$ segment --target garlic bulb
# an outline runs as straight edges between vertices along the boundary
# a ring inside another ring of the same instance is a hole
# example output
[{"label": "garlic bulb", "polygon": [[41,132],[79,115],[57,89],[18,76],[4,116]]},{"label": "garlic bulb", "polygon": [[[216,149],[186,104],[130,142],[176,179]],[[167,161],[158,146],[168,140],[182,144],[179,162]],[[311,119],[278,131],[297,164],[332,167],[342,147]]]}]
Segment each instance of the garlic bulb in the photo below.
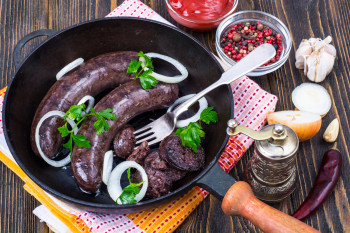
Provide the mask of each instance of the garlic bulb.
[{"label": "garlic bulb", "polygon": [[310,80],[315,82],[319,82],[323,81],[333,68],[336,55],[336,51],[334,46],[329,44],[333,39],[329,36],[323,40],[319,38],[311,38],[307,40],[304,39],[299,46],[298,50],[296,52],[296,68],[300,69],[304,69],[304,73]]}]

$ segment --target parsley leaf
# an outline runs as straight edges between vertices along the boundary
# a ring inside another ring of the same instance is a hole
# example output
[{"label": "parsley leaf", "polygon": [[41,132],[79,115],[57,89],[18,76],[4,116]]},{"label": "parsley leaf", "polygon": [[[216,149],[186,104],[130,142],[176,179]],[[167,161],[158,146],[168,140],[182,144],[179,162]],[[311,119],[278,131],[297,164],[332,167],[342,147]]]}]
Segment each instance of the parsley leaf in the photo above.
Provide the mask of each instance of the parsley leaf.
[{"label": "parsley leaf", "polygon": [[179,128],[175,133],[176,136],[180,136],[181,137],[183,146],[187,146],[191,148],[192,148],[193,151],[197,153],[198,151],[198,149],[197,149],[200,144],[201,140],[202,139],[200,138],[205,136],[205,132],[203,131],[201,126],[199,123],[195,122],[191,122],[188,126],[183,128]]},{"label": "parsley leaf", "polygon": [[72,120],[75,120],[79,121],[81,117],[82,112],[85,111],[86,106],[84,105],[86,104],[81,104],[79,105],[72,105],[66,113],[64,117],[65,121],[68,118]]},{"label": "parsley leaf", "polygon": [[104,131],[108,131],[109,129],[109,125],[106,119],[109,120],[115,120],[117,119],[115,114],[111,112],[113,110],[108,108],[108,109],[101,111],[97,113],[94,108],[91,108],[91,115],[93,115],[96,117],[97,121],[93,123],[94,128],[98,135],[102,134]]},{"label": "parsley leaf", "polygon": [[141,61],[133,60],[132,60],[129,65],[127,71],[127,73],[135,73],[133,74],[137,73],[137,72],[141,66],[142,62]]},{"label": "parsley leaf", "polygon": [[72,138],[74,142],[78,147],[91,148],[90,142],[87,140],[86,140],[87,138],[83,135],[78,134],[74,135],[73,133]]},{"label": "parsley leaf", "polygon": [[135,200],[136,194],[127,192],[123,192],[119,197],[120,200],[122,204],[133,204],[138,202]]},{"label": "parsley leaf", "polygon": [[146,70],[148,71],[144,71],[139,77],[136,77],[140,79],[141,86],[142,86],[144,90],[150,89],[158,83],[158,82],[154,77],[150,75],[153,71],[151,70]]},{"label": "parsley leaf", "polygon": [[151,58],[146,55],[141,51],[136,55],[145,59],[145,66],[148,67],[148,68],[153,70],[154,68]]},{"label": "parsley leaf", "polygon": [[213,111],[213,106],[209,107],[203,110],[200,115],[200,120],[207,124],[210,124],[210,122],[216,123],[218,120],[217,112],[215,111]]},{"label": "parsley leaf", "polygon": [[[124,188],[122,193],[119,197],[119,198],[122,204],[130,204],[137,203],[137,200],[135,200],[136,194],[137,194],[141,191],[140,190],[138,187],[142,185],[145,182],[143,181],[137,184],[136,183],[132,183],[131,179],[131,175],[130,172],[131,168],[129,167],[127,171],[129,183],[129,185]],[[116,203],[117,205],[117,202]]]},{"label": "parsley leaf", "polygon": [[72,154],[72,143],[73,145],[72,140],[72,139],[71,135],[73,134],[71,134],[68,141],[67,143],[63,144],[63,147],[69,149]]},{"label": "parsley leaf", "polygon": [[61,134],[61,137],[65,137],[69,135],[70,133],[70,132],[67,127],[67,121],[63,126],[58,128],[58,130]]},{"label": "parsley leaf", "polygon": [[[69,136],[68,140],[63,146],[64,148],[68,148],[72,154],[73,145],[73,141],[78,147],[91,148],[90,141],[83,135],[78,134],[74,134],[75,128],[88,116],[95,116],[97,120],[94,123],[94,128],[98,135],[102,134],[105,131],[109,130],[109,125],[107,120],[117,120],[116,116],[113,112],[113,110],[109,108],[99,112],[97,112],[91,107],[91,113],[87,114],[86,111],[86,107],[84,103],[79,105],[72,105],[69,109],[65,114],[66,115],[62,118],[66,121],[64,125],[58,128],[58,130],[61,134],[61,137],[65,137]],[[77,121],[75,126],[70,130],[68,129],[67,118],[68,118],[74,121]],[[85,113],[84,117],[81,116],[84,111]]]},{"label": "parsley leaf", "polygon": [[112,109],[108,108],[104,110],[99,112],[98,114],[103,117],[109,120],[117,120],[116,115],[117,114],[114,114]]},{"label": "parsley leaf", "polygon": [[211,121],[212,122],[216,123],[218,119],[217,116],[217,112],[213,111],[213,107],[208,107],[201,112],[200,118],[197,122],[193,122],[189,123],[187,127],[180,128],[176,130],[175,135],[180,137],[182,142],[182,146],[186,146],[190,147],[196,154],[198,151],[198,146],[200,146],[201,142],[201,138],[205,136],[205,132],[202,129],[201,123],[202,121],[208,125]]},{"label": "parsley leaf", "polygon": [[135,79],[139,79],[142,87],[144,90],[150,89],[155,86],[158,82],[151,74],[153,73],[154,69],[154,67],[151,58],[146,55],[141,51],[136,55],[141,58],[139,60],[132,60],[129,65],[127,71],[127,73],[131,73],[135,75]]}]

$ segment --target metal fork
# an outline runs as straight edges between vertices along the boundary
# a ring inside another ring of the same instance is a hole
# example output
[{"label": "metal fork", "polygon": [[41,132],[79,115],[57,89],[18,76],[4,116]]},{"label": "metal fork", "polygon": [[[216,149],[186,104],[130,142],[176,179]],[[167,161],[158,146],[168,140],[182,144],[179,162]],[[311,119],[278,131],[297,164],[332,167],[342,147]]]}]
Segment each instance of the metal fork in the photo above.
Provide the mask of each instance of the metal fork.
[{"label": "metal fork", "polygon": [[167,136],[171,134],[175,128],[175,125],[178,117],[197,101],[202,97],[211,91],[218,87],[222,85],[229,84],[237,79],[259,67],[267,62],[275,56],[276,52],[275,48],[270,44],[267,43],[260,46],[255,49],[251,52],[244,58],[233,66],[228,70],[221,75],[220,79],[215,82],[205,89],[200,92],[177,107],[171,112],[165,114],[156,120],[145,126],[139,129],[134,132],[137,141],[136,146],[140,144],[144,141],[148,141],[148,145],[152,145],[161,141]]}]

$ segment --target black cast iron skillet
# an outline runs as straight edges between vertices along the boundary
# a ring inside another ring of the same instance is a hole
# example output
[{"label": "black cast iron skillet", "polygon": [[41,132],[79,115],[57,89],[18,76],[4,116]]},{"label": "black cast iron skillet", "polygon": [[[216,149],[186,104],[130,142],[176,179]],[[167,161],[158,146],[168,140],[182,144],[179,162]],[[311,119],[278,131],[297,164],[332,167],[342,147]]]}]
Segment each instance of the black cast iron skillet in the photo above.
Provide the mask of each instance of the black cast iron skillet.
[{"label": "black cast iron skillet", "polygon": [[[115,205],[107,193],[106,188],[102,188],[101,193],[96,196],[83,193],[74,181],[70,167],[65,169],[51,167],[33,153],[30,144],[30,127],[37,107],[50,87],[54,84],[56,73],[68,63],[80,57],[86,60],[101,54],[113,51],[127,50],[162,53],[178,60],[187,67],[190,75],[186,80],[179,84],[181,95],[196,93],[205,88],[218,79],[223,71],[213,55],[195,39],[178,29],[165,24],[142,19],[126,18],[108,18],[82,23],[59,32],[54,32],[47,30],[34,32],[21,40],[15,50],[15,62],[17,70],[7,89],[3,109],[3,113],[5,137],[12,154],[23,171],[39,186],[56,197],[77,207],[91,211],[113,213],[123,213],[134,212],[157,206],[172,199],[177,197],[196,185],[203,187],[223,201],[222,207],[225,214],[245,216],[265,232],[310,232],[314,230],[301,222],[266,205],[255,198],[248,184],[244,182],[237,182],[220,168],[217,161],[221,154],[228,140],[226,133],[226,122],[233,117],[233,102],[231,90],[229,86],[220,87],[206,96],[209,103],[218,113],[219,122],[205,129],[206,135],[203,145],[206,153],[206,162],[204,170],[195,173],[191,173],[174,185],[174,191],[167,195],[157,198],[143,201],[139,203],[127,205]],[[23,62],[19,62],[20,50],[27,41],[39,35],[50,35],[50,37],[31,53]],[[142,122],[150,115],[144,115],[135,119],[133,123]],[[164,113],[160,111],[151,113],[153,118],[159,116]],[[167,69],[160,67],[160,70],[166,73]]]},{"label": "black cast iron skillet", "polygon": [[[115,205],[104,188],[99,196],[88,195],[81,192],[73,179],[71,169],[53,168],[32,153],[29,139],[31,123],[37,107],[46,93],[56,80],[55,75],[60,69],[73,60],[80,57],[86,60],[101,54],[113,51],[124,50],[151,52],[165,54],[178,60],[187,67],[190,77],[180,84],[180,95],[196,93],[210,85],[220,77],[222,70],[215,58],[205,47],[194,38],[174,27],[148,20],[129,18],[103,19],[82,23],[59,32],[54,32],[47,30],[34,32],[21,40],[15,50],[15,62],[17,70],[7,89],[4,106],[4,120],[5,136],[12,154],[19,165],[32,180],[45,190],[62,200],[70,202],[78,207],[93,211],[122,213],[138,211],[161,203],[182,194],[195,185],[204,185],[212,187],[209,183],[211,177],[206,175],[212,167],[216,168],[218,174],[227,175],[217,166],[217,160],[221,154],[228,140],[225,129],[227,120],[233,117],[232,98],[230,86],[221,87],[206,96],[210,105],[214,106],[220,120],[214,125],[206,129],[206,137],[203,144],[206,152],[206,167],[201,171],[190,175],[176,184],[172,193],[158,198],[131,205]],[[50,37],[37,48],[21,63],[19,61],[20,51],[25,42],[39,35],[50,35]],[[213,185],[218,185],[217,181],[224,181],[217,174],[212,181]],[[214,189],[218,191],[225,188],[221,185]],[[233,181],[227,181],[227,188],[231,185]],[[163,112],[151,113],[160,116]]]}]

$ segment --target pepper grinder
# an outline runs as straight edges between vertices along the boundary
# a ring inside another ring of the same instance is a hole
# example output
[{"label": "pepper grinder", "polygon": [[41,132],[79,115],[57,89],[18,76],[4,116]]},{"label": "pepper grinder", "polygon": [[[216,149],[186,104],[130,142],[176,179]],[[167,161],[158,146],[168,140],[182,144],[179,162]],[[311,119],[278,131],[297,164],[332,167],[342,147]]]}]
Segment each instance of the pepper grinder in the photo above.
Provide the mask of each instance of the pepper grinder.
[{"label": "pepper grinder", "polygon": [[245,169],[244,178],[251,186],[256,197],[264,201],[271,202],[278,202],[289,196],[294,191],[296,182],[296,155],[298,150],[299,142],[297,135],[291,128],[281,124],[268,125],[262,128],[259,132],[250,129],[244,126],[238,126],[238,122],[232,119],[228,121],[227,133],[232,136],[237,134],[242,133],[254,139],[255,141],[253,157],[248,162]]}]

